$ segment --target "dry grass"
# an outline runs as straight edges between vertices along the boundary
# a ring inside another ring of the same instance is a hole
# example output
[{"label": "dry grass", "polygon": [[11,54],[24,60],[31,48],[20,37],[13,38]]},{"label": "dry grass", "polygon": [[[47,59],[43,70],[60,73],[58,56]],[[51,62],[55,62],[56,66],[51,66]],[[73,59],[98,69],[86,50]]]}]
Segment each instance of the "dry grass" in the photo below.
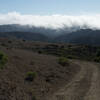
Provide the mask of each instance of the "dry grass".
[{"label": "dry grass", "polygon": [[[77,65],[73,63],[66,67],[62,67],[58,62],[58,57],[53,56],[49,55],[41,54],[36,53],[29,49],[28,50],[28,46],[33,47],[33,45],[37,45],[36,43],[32,44],[27,42],[24,42],[28,44],[26,45],[27,49],[24,49],[24,45],[22,49],[22,47],[23,41],[16,42],[16,40],[10,43],[7,42],[3,40],[0,40],[1,41],[5,44],[7,45],[5,46],[0,46],[1,50],[6,54],[8,55],[8,62],[5,68],[1,71],[0,72],[0,100],[4,99],[7,100],[16,100],[14,99],[23,100],[33,100],[31,99],[35,96],[37,100],[44,100],[44,98],[54,92],[63,85],[68,83],[80,69],[81,68]],[[30,82],[25,81],[26,73],[28,72],[33,72],[37,73],[37,74],[34,81]],[[40,44],[41,46],[41,43]]]}]

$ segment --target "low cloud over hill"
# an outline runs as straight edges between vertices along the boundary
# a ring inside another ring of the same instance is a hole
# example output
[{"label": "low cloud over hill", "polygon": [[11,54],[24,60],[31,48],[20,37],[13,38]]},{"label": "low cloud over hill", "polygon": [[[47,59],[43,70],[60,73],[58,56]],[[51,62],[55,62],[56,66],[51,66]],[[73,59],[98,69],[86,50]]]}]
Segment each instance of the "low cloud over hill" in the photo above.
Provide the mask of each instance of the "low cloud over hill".
[{"label": "low cloud over hill", "polygon": [[70,28],[73,27],[88,28],[93,28],[100,29],[100,14],[88,15],[76,15],[78,16],[70,15],[58,15],[60,14],[54,15],[28,15],[22,14],[15,12],[11,12],[13,13],[1,14],[0,15],[0,23],[1,25],[8,24],[15,24],[28,25],[32,25],[38,27],[39,27],[52,28],[54,29],[66,27]]}]

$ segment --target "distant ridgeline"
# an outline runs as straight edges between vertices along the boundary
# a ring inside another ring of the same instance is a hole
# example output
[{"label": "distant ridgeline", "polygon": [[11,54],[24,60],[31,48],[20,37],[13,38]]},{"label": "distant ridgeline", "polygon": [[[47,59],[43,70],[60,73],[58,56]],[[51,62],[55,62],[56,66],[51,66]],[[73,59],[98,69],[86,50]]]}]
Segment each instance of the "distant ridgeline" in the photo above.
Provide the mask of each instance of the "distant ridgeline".
[{"label": "distant ridgeline", "polygon": [[0,37],[14,38],[21,39],[36,41],[45,42],[50,42],[65,43],[70,43],[81,44],[96,45],[100,45],[100,30],[84,29],[79,29],[75,30],[75,29],[73,30],[72,28],[72,30],[67,28],[61,29],[54,29],[39,27],[32,27],[31,25],[31,27],[27,25],[23,26],[21,25],[17,25],[13,24],[15,25],[0,25]]}]

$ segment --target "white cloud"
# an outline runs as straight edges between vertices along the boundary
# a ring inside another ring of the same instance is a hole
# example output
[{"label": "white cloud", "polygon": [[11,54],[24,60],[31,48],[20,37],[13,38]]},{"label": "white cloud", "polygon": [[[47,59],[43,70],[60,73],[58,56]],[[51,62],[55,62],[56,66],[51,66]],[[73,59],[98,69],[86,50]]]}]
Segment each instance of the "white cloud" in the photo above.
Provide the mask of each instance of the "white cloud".
[{"label": "white cloud", "polygon": [[15,12],[11,12],[13,13],[4,14],[0,14],[0,25],[5,24],[16,24],[27,25],[27,24],[29,25],[40,26],[54,28],[62,28],[64,26],[68,27],[79,26],[83,28],[85,27],[83,26],[87,26],[89,28],[95,28],[100,29],[100,14],[90,15],[83,15],[77,16],[61,15],[43,15],[45,16],[37,15],[23,15],[19,13]]}]

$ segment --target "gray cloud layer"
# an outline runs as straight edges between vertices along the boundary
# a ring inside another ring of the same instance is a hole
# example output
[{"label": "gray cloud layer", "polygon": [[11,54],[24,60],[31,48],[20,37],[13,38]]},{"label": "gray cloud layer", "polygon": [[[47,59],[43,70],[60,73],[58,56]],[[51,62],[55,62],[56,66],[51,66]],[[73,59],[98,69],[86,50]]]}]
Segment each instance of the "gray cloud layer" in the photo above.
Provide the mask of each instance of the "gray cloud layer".
[{"label": "gray cloud layer", "polygon": [[100,14],[90,15],[84,15],[76,16],[60,15],[49,15],[51,16],[47,15],[49,16],[32,15],[23,15],[19,13],[13,12],[12,13],[4,14],[0,14],[0,25],[11,24],[15,24],[28,25],[32,25],[37,27],[40,26],[44,27],[58,29],[56,28],[61,28],[65,26],[70,28],[76,26],[80,27],[81,28],[85,28],[85,27],[89,28],[93,28],[100,29]]}]

